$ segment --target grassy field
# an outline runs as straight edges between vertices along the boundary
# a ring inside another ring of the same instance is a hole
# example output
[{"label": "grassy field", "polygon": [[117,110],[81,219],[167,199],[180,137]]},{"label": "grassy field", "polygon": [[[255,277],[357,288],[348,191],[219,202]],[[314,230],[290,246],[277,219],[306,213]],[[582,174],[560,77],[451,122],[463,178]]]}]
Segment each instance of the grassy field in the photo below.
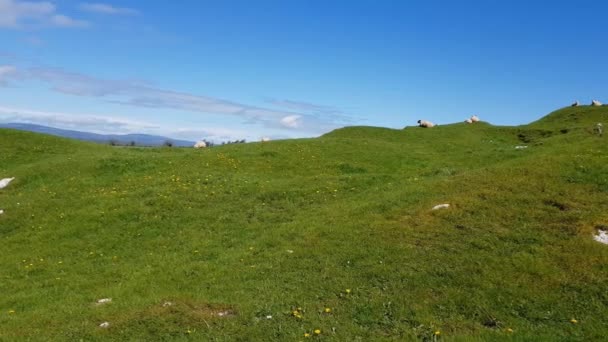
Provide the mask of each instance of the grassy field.
[{"label": "grassy field", "polygon": [[[584,107],[562,109],[526,126],[498,127],[484,123],[447,125],[429,129],[411,127],[400,130],[366,127],[342,128],[319,138],[230,145],[208,149],[111,147],[10,130],[0,130],[0,178],[16,176],[16,180],[0,192],[0,248],[0,341],[157,340],[186,341],[402,341],[413,340],[464,341],[477,340],[512,341],[603,340],[608,333],[608,247],[592,240],[597,228],[608,224],[608,138],[593,134],[595,123],[608,121],[608,107]],[[431,211],[433,205],[450,203],[449,209]],[[113,298],[109,304],[95,305],[100,298]],[[109,328],[98,327],[108,321]]]}]

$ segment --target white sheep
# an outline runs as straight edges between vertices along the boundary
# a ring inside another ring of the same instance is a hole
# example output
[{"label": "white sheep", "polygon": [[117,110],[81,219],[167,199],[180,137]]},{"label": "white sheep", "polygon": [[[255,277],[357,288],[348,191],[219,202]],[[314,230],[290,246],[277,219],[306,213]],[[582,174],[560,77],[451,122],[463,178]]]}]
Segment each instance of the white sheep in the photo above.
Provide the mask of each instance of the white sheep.
[{"label": "white sheep", "polygon": [[435,126],[432,122],[424,120],[418,120],[417,122],[419,125],[419,127],[427,128],[431,128]]},{"label": "white sheep", "polygon": [[206,148],[207,146],[206,142],[204,141],[197,141],[193,147],[198,149],[202,148]]},{"label": "white sheep", "polygon": [[478,122],[480,121],[479,117],[476,115],[472,115],[470,119],[473,123]]},{"label": "white sheep", "polygon": [[571,106],[572,107],[578,107],[580,105],[579,101],[575,101]]},{"label": "white sheep", "polygon": [[602,106],[602,103],[596,100],[593,100],[591,104],[591,106]]},{"label": "white sheep", "polygon": [[468,120],[467,118],[464,122],[468,124],[472,124],[473,122],[470,118]]},{"label": "white sheep", "polygon": [[261,140],[261,142],[269,142],[271,139],[268,137],[262,137]]},{"label": "white sheep", "polygon": [[9,183],[15,179],[14,177],[10,178],[5,178],[1,180],[0,181],[0,189],[2,189],[6,187]]},{"label": "white sheep", "polygon": [[599,136],[603,136],[603,127],[602,123],[597,123],[596,128],[596,130]]}]

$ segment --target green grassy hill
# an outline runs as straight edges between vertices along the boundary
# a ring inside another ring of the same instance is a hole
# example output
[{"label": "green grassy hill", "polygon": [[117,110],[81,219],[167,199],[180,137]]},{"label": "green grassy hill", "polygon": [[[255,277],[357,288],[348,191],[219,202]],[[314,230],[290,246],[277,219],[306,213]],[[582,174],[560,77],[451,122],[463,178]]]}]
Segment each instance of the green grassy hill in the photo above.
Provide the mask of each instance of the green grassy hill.
[{"label": "green grassy hill", "polygon": [[[561,109],[530,125],[514,127],[456,124],[427,129],[411,127],[401,130],[365,127],[346,127],[317,138],[221,146],[204,150],[168,148],[111,147],[10,130],[0,130],[0,178],[16,176],[16,180],[0,192],[0,271],[0,341],[91,340],[327,341],[480,340],[504,341],[602,340],[608,333],[605,317],[608,313],[608,247],[592,240],[597,228],[608,224],[608,169],[607,138],[592,134],[595,123],[608,121],[608,107],[585,107]],[[449,209],[431,211],[434,204],[450,203]],[[94,305],[100,298],[112,298],[112,303]],[[103,330],[98,324],[108,321],[111,327]]]}]

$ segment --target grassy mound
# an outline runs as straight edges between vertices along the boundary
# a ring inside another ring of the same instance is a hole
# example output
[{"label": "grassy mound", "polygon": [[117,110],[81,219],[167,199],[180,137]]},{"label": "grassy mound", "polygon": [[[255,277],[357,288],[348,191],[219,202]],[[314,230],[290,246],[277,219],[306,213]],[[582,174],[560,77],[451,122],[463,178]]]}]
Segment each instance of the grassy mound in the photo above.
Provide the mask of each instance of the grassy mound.
[{"label": "grassy mound", "polygon": [[[593,125],[608,116],[608,108],[579,107],[562,109],[530,125],[515,127],[456,124],[427,129],[409,128],[402,130],[365,127],[342,128],[319,138],[223,146],[205,150],[166,148],[110,147],[9,130],[0,130],[0,178],[15,176],[16,180],[0,192],[0,247],[0,340],[292,340],[317,339],[341,341],[360,340],[601,340],[608,332],[603,319],[608,312],[608,247],[592,240],[597,227],[608,224],[605,202],[608,189],[607,138],[592,134]],[[448,209],[432,211],[434,204],[451,203]],[[113,298],[110,303],[95,305],[99,298]],[[109,329],[98,325],[108,321]]]}]

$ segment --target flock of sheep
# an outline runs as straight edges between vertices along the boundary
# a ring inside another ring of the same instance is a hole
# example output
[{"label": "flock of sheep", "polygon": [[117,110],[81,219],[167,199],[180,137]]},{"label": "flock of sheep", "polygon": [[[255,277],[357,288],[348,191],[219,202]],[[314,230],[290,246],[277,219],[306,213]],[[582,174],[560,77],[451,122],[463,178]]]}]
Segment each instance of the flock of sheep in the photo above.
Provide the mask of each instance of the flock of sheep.
[{"label": "flock of sheep", "polygon": [[[427,128],[431,128],[437,125],[427,120],[418,120],[417,122],[419,126],[420,127]],[[479,117],[476,115],[474,115],[464,121],[465,123],[472,124],[480,121]]]},{"label": "flock of sheep", "polygon": [[[596,100],[592,100],[591,105],[596,107],[603,106],[603,105],[600,101]],[[575,101],[571,106],[573,107],[577,107],[581,105],[580,104],[579,101]]]},{"label": "flock of sheep", "polygon": [[[419,127],[426,128],[431,128],[437,125],[432,122],[427,120],[418,120],[417,122]],[[464,122],[468,124],[472,124],[481,121],[477,115],[474,115],[464,121]],[[208,146],[204,141],[197,141],[193,147],[198,149],[199,148],[204,148]],[[597,100],[592,100],[591,105],[596,107],[599,106],[604,106],[601,102]],[[580,102],[576,101],[570,106],[575,107],[580,106]],[[270,141],[270,138],[264,137],[260,139],[262,142],[266,142]],[[602,131],[601,124],[598,124],[598,130]]]},{"label": "flock of sheep", "polygon": [[[417,122],[419,126],[420,127],[427,128],[431,128],[437,125],[427,120],[418,120]],[[474,115],[470,118],[465,120],[464,122],[470,124],[475,123],[480,121],[479,117],[476,115]],[[600,101],[596,100],[592,100],[591,105],[592,106],[596,107],[603,106],[607,106],[606,104],[602,104]],[[601,136],[603,132],[602,129],[602,125],[603,124],[599,123],[598,124],[597,130],[599,130],[600,134]],[[581,106],[580,105],[579,101],[575,101],[575,102],[570,106],[575,107]]]}]

